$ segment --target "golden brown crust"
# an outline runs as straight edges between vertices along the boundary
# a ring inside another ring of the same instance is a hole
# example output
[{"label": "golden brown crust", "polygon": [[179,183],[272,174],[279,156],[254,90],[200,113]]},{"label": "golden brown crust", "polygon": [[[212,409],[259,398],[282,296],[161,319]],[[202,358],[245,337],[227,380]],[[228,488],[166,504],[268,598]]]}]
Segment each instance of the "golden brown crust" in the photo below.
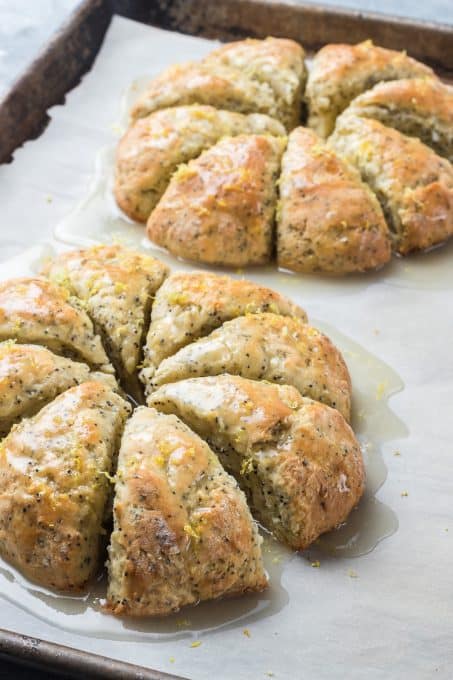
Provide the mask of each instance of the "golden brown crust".
[{"label": "golden brown crust", "polygon": [[279,266],[296,271],[309,272],[321,271],[339,274],[362,271],[379,267],[388,262],[391,256],[390,240],[385,219],[376,197],[361,180],[357,171],[342,160],[310,129],[299,127],[290,134],[286,151],[283,156],[280,183],[280,202],[277,217],[277,257]]},{"label": "golden brown crust", "polygon": [[239,70],[225,66],[206,63],[187,62],[170,66],[151,82],[131,109],[131,119],[134,120],[145,117],[158,110],[171,107],[195,104],[210,105],[220,109],[244,113],[265,113],[271,115],[276,113],[274,94],[271,88],[265,83],[261,83],[250,78]]},{"label": "golden brown crust", "polygon": [[0,552],[3,557],[17,567],[29,578],[45,586],[63,590],[80,590],[95,573],[99,565],[100,539],[110,487],[107,477],[111,471],[115,449],[129,408],[124,400],[99,382],[86,382],[64,392],[32,418],[16,426],[0,445]]},{"label": "golden brown crust", "polygon": [[123,438],[119,457],[114,508],[115,525],[109,550],[109,584],[107,607],[116,614],[140,616],[169,614],[185,605],[200,601],[266,588],[267,581],[262,564],[260,546],[261,540],[252,519],[244,496],[233,479],[224,471],[215,455],[203,441],[176,418],[143,407],[137,409],[128,423]]},{"label": "golden brown crust", "polygon": [[447,160],[438,156],[432,150],[417,139],[405,136],[396,130],[385,126],[376,120],[360,118],[346,111],[338,120],[335,132],[329,141],[335,149],[359,170],[363,180],[367,182],[379,198],[391,231],[395,250],[402,254],[417,250],[422,250],[443,242],[453,234],[453,168]]},{"label": "golden brown crust", "polygon": [[208,64],[219,64],[240,70],[249,77],[260,82],[269,84],[275,95],[275,110],[271,115],[282,121],[285,127],[289,130],[298,125],[300,120],[302,95],[305,88],[306,72],[304,60],[305,54],[301,45],[292,40],[269,37],[264,40],[252,39],[228,43],[211,52],[203,61]]},{"label": "golden brown crust", "polygon": [[306,321],[306,314],[302,309],[283,296],[268,288],[247,280],[241,280],[206,272],[197,272],[185,273],[179,272],[169,276],[157,293],[153,306],[151,321],[144,351],[144,369],[139,376],[149,390],[149,383],[155,370],[162,360],[176,352],[180,348],[209,333],[227,320],[249,313],[272,312],[286,316],[294,316]]},{"label": "golden brown crust", "polygon": [[148,398],[148,404],[165,413],[174,413],[210,443],[227,469],[233,473],[247,494],[255,517],[278,538],[295,549],[304,549],[322,533],[331,530],[343,522],[358,502],[363,492],[365,475],[360,448],[351,429],[339,412],[327,406],[302,397],[295,388],[248,380],[235,376],[223,375],[214,377],[197,378],[164,385]]},{"label": "golden brown crust", "polygon": [[43,269],[42,273],[83,301],[86,309],[94,323],[97,331],[101,336],[117,371],[122,379],[126,389],[136,394],[138,386],[136,372],[146,331],[153,297],[170,270],[162,263],[153,257],[127,249],[120,245],[101,245],[86,249],[67,252],[60,255],[48,262]]},{"label": "golden brown crust", "polygon": [[109,372],[113,371],[103,347],[99,336],[95,334],[92,322],[76,298],[71,297],[65,288],[58,286],[43,278],[14,278],[0,283],[0,340],[14,339],[20,343],[33,343],[42,344],[57,353],[83,360],[91,366]]},{"label": "golden brown crust", "polygon": [[167,249],[176,256],[209,264],[239,266],[263,264],[270,261],[273,249],[273,230],[276,201],[276,181],[279,175],[281,155],[285,144],[284,139],[269,136],[241,135],[236,137],[223,139],[185,166],[181,166],[173,176],[168,187],[155,210],[151,213],[147,225],[147,234],[151,241]]},{"label": "golden brown crust", "polygon": [[451,163],[453,159],[453,88],[442,83],[436,79],[406,79],[381,83],[356,98],[351,104],[350,111],[357,115],[375,119],[408,135],[418,137],[440,155],[446,157]]},{"label": "golden brown crust", "polygon": [[321,402],[338,409],[346,419],[350,420],[351,392],[351,382],[347,367],[340,352],[326,336],[299,319],[268,313],[243,315],[227,322],[207,336],[183,348],[160,364],[152,380],[154,390],[164,384],[194,377],[212,376],[226,373],[256,380],[262,380],[295,386],[302,395]]},{"label": "golden brown crust", "polygon": [[160,110],[145,118],[137,120],[129,129],[120,141],[117,151],[116,162],[115,198],[119,206],[129,217],[140,222],[145,222],[163,194],[172,175],[178,165],[198,156],[201,152],[214,144],[222,137],[246,133],[284,135],[284,128],[278,121],[260,114],[245,115],[228,111],[218,110],[210,106],[181,106],[173,108]]},{"label": "golden brown crust", "polygon": [[316,54],[309,74],[306,91],[309,110],[308,124],[322,137],[327,137],[333,130],[336,118],[349,104],[357,96],[380,81],[385,81],[403,78],[414,78],[435,77],[434,72],[427,66],[411,58],[404,52],[399,52],[376,46],[369,40],[356,45],[338,44],[328,44]]},{"label": "golden brown crust", "polygon": [[59,394],[69,388],[88,380],[97,379],[101,376],[108,381],[113,390],[117,388],[114,377],[108,374],[92,373],[87,365],[58,356],[41,346],[25,344],[17,344],[13,341],[0,342],[0,437],[7,434],[14,423],[25,417],[30,417]]}]

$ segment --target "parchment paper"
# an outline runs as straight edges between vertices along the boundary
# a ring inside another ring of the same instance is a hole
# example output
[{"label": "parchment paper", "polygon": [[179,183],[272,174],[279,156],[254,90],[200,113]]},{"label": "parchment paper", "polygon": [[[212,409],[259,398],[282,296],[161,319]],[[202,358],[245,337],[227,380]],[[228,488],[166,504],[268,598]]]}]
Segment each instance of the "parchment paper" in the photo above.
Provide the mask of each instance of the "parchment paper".
[{"label": "parchment paper", "polygon": [[[15,631],[200,680],[224,680],[274,677],[279,679],[388,678],[450,678],[453,659],[453,592],[451,572],[453,531],[452,504],[453,436],[452,279],[446,252],[406,261],[411,277],[378,275],[318,284],[300,277],[280,278],[266,271],[253,273],[253,277],[278,288],[305,306],[310,316],[326,321],[398,371],[406,388],[391,400],[391,408],[408,429],[409,436],[386,441],[382,448],[389,475],[377,497],[398,514],[399,530],[368,554],[355,559],[325,558],[317,569],[312,567],[309,555],[282,561],[278,604],[266,613],[196,634],[190,631],[191,610],[183,611],[173,633],[156,640],[123,638],[107,639],[90,630],[88,635],[61,628],[22,609],[21,602],[4,599],[0,607],[0,625]],[[68,97],[65,105],[50,110],[52,121],[43,135],[16,152],[13,164],[0,168],[0,262],[0,278],[28,272],[42,252],[38,249],[25,257],[8,260],[31,245],[50,240],[54,228],[87,193],[97,152],[115,141],[121,97],[133,79],[156,73],[174,60],[197,59],[213,48],[211,42],[161,31],[115,17],[92,71]],[[226,604],[212,603],[218,619]],[[0,595],[8,595],[0,573]],[[201,646],[191,647],[193,640],[201,640]]]}]

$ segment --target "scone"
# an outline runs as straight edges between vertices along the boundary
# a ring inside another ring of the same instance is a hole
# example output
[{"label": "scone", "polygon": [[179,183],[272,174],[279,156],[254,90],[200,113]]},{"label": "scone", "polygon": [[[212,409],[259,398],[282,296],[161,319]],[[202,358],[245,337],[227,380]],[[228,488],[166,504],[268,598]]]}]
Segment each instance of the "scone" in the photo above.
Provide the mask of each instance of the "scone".
[{"label": "scone", "polygon": [[292,40],[269,37],[264,40],[250,39],[228,43],[214,50],[204,59],[204,63],[232,67],[241,71],[249,77],[262,83],[268,84],[273,89],[275,100],[275,109],[272,114],[283,123],[288,130],[299,124],[301,117],[301,104],[306,81],[305,54],[301,45]]},{"label": "scone", "polygon": [[66,289],[43,278],[13,278],[0,283],[0,341],[13,339],[20,343],[32,343],[41,344],[58,354],[86,362],[91,368],[113,373],[113,369],[106,354],[99,336],[95,333],[92,322],[78,300],[70,295]]},{"label": "scone", "polygon": [[86,364],[55,355],[49,350],[38,345],[18,344],[10,340],[0,343],[0,437],[7,434],[13,424],[25,417],[30,417],[46,404],[54,399],[57,395],[74,386],[93,379],[100,380],[115,390],[117,386],[113,375],[98,372],[92,373]]},{"label": "scone", "polygon": [[56,283],[67,288],[71,295],[75,295],[82,301],[104,343],[111,359],[126,390],[136,398],[140,400],[140,393],[137,370],[148,325],[153,297],[168,273],[168,268],[158,260],[150,256],[127,249],[120,245],[101,246],[63,253],[47,263],[42,273]]},{"label": "scone", "polygon": [[161,414],[153,409],[141,407],[136,410],[126,427],[121,446],[116,477],[114,508],[114,526],[109,549],[109,582],[106,607],[115,614],[139,616],[169,614],[183,606],[205,600],[262,590],[267,584],[260,551],[261,538],[253,521],[244,496],[234,479],[224,471],[216,456],[205,443],[175,416]]},{"label": "scone", "polygon": [[165,413],[174,413],[211,445],[228,471],[232,472],[247,495],[254,516],[280,540],[297,550],[305,549],[321,534],[341,524],[358,502],[364,490],[364,467],[359,445],[351,429],[339,411],[301,396],[295,388],[244,379],[236,376],[224,375],[212,377],[191,379],[164,385],[148,398],[148,404]]},{"label": "scone", "polygon": [[285,135],[284,127],[277,121],[264,115],[258,114],[245,115],[228,111],[218,110],[210,106],[182,106],[158,111],[147,117],[136,121],[125,134],[119,144],[116,157],[115,197],[120,208],[131,218],[140,222],[145,222],[163,194],[172,175],[180,164],[197,157],[201,152],[214,144],[222,137],[243,134],[268,134]]},{"label": "scone", "polygon": [[206,272],[181,273],[171,274],[158,291],[153,306],[150,325],[144,350],[144,368],[140,375],[146,387],[161,361],[186,345],[209,333],[226,321],[245,314],[251,314],[269,311],[286,316],[294,316],[306,321],[306,313],[291,301],[270,289],[247,280],[237,280],[230,277]]},{"label": "scone", "polygon": [[274,219],[277,197],[276,181],[280,171],[280,160],[286,141],[282,138],[254,135],[241,135],[223,139],[187,165],[182,165],[173,176],[167,189],[147,221],[147,235],[152,242],[170,251],[173,255],[203,263],[228,266],[242,266],[264,264],[270,261],[273,253],[274,229]]},{"label": "scone", "polygon": [[182,348],[159,365],[152,379],[151,385],[154,390],[165,384],[195,377],[212,376],[224,373],[281,384],[294,385],[302,395],[338,409],[346,419],[350,420],[351,394],[351,382],[347,367],[340,352],[326,336],[299,319],[268,313],[243,315],[226,322],[211,334]]},{"label": "scone", "polygon": [[407,78],[418,78],[435,77],[434,72],[427,66],[411,58],[404,52],[398,52],[373,45],[372,41],[368,40],[357,45],[331,44],[325,46],[315,55],[307,82],[306,95],[309,111],[308,126],[312,128],[322,137],[327,137],[333,130],[337,116],[344,110],[355,97],[379,82]]},{"label": "scone", "polygon": [[282,160],[282,172],[279,185],[280,199],[277,215],[277,259],[279,267],[302,272],[327,272],[337,274],[365,271],[383,266],[391,257],[390,239],[385,219],[377,199],[355,169],[340,158],[311,129],[298,127],[289,135],[288,144]]},{"label": "scone", "polygon": [[351,104],[349,110],[356,115],[372,118],[397,129],[401,132],[410,136],[419,137],[423,143],[430,147],[438,154],[445,157],[451,162],[453,161],[453,88],[442,83],[435,79],[406,79],[381,83],[356,98]]},{"label": "scone", "polygon": [[188,62],[174,65],[166,69],[153,80],[131,108],[131,120],[145,117],[158,110],[171,107],[194,104],[209,105],[221,109],[244,113],[264,113],[272,115],[276,113],[274,93],[268,84],[254,80],[239,70],[227,66],[205,63]]},{"label": "scone", "polygon": [[106,386],[98,382],[86,382],[64,392],[32,418],[23,420],[0,444],[0,555],[23,572],[27,577],[41,585],[65,591],[81,590],[98,569],[107,502],[110,495],[110,483],[108,478],[112,470],[114,455],[129,408],[126,402]]},{"label": "scone", "polygon": [[389,226],[395,250],[404,255],[412,251],[425,249],[447,240],[453,233],[453,168],[449,161],[440,157],[417,139],[405,135],[375,120],[354,116],[347,111],[338,119],[335,131],[329,141],[335,150],[356,167],[379,199]]}]

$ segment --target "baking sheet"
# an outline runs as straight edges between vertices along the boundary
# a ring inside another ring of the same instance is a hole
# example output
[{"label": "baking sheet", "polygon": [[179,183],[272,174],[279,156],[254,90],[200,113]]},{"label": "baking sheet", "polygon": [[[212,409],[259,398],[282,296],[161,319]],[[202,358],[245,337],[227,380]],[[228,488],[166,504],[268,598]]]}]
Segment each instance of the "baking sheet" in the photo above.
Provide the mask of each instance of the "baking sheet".
[{"label": "baking sheet", "polygon": [[[141,631],[129,623],[105,622],[102,615],[79,622],[83,613],[63,613],[33,592],[22,587],[11,569],[0,573],[1,625],[19,632],[196,679],[265,678],[334,678],[346,671],[351,678],[450,677],[453,625],[452,590],[449,566],[453,553],[451,466],[453,367],[450,348],[453,322],[451,306],[453,255],[451,247],[393,264],[387,272],[341,280],[289,276],[270,269],[252,271],[249,277],[275,287],[304,306],[345,350],[356,387],[368,393],[370,415],[362,433],[364,441],[371,431],[388,469],[388,478],[377,493],[377,500],[397,516],[400,529],[361,558],[319,556],[316,552],[290,558],[271,551],[270,565],[274,565],[273,588],[265,601],[206,604],[208,626],[196,610],[185,610],[170,623]],[[115,143],[120,119],[120,100],[132,80],[157,71],[173,61],[199,58],[212,48],[212,42],[164,32],[115,17],[93,69],[67,98],[66,106],[51,109],[52,122],[42,137],[16,152],[14,164],[0,168],[0,260],[6,260],[35,242],[49,240],[55,226],[64,227],[67,240],[98,238],[106,212],[104,199],[93,210],[84,199],[93,184],[94,158]],[[0,277],[27,272],[43,254],[39,248],[0,267]],[[390,399],[391,414],[372,420],[382,407],[382,396],[398,386],[398,379],[386,364],[398,372],[405,389]],[[107,161],[95,182],[107,181],[110,167]],[[74,206],[82,200],[78,223],[74,218]],[[320,568],[312,568],[313,556],[319,557]],[[370,462],[378,450],[365,451]],[[173,268],[184,266],[170,258]],[[377,519],[371,508],[370,523]],[[194,639],[203,643],[191,648]]]}]

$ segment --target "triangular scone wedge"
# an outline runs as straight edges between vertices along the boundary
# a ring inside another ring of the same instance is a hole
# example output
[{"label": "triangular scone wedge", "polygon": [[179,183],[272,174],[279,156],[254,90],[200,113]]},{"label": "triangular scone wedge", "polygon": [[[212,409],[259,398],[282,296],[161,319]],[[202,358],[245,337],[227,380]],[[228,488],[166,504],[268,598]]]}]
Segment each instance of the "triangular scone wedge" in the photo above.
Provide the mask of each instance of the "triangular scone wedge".
[{"label": "triangular scone wedge", "polygon": [[92,368],[112,373],[113,369],[106,354],[99,336],[95,333],[92,322],[78,299],[70,296],[68,290],[43,278],[13,278],[0,284],[0,341],[13,339],[20,343],[31,343],[42,344],[56,353],[86,362]]},{"label": "triangular scone wedge", "polygon": [[430,147],[438,154],[445,157],[452,163],[453,159],[453,88],[434,78],[418,79],[404,79],[381,83],[354,99],[349,108],[355,115],[373,118],[410,136],[419,137],[423,143]]},{"label": "triangular scone wedge", "polygon": [[224,471],[216,456],[204,442],[175,416],[161,414],[153,409],[142,407],[136,410],[126,426],[119,455],[114,504],[114,528],[109,549],[109,583],[106,607],[116,614],[139,616],[170,614],[183,606],[210,599],[264,589],[267,584],[260,548],[261,540],[243,494],[232,477]]},{"label": "triangular scone wedge", "polygon": [[47,263],[42,273],[57,283],[64,286],[81,300],[94,323],[96,330],[100,335],[125,389],[136,398],[140,398],[141,392],[136,372],[140,361],[142,348],[149,321],[152,301],[156,292],[168,274],[168,268],[154,257],[126,249],[120,245],[104,245],[64,253]]},{"label": "triangular scone wedge", "polygon": [[286,316],[294,316],[306,321],[306,314],[302,309],[285,297],[270,289],[252,282],[206,272],[181,273],[171,274],[156,294],[144,354],[144,368],[140,376],[146,386],[161,361],[174,353],[182,347],[209,333],[226,321],[239,316],[269,311]]},{"label": "triangular scone wedge", "polygon": [[160,109],[192,104],[205,105],[246,114],[256,112],[274,115],[277,111],[274,93],[267,83],[256,81],[240,70],[219,64],[187,62],[170,66],[154,79],[150,83],[131,109],[131,119],[135,120],[147,116]]},{"label": "triangular scone wedge", "polygon": [[151,386],[155,389],[164,384],[195,377],[212,376],[226,373],[256,380],[262,380],[295,386],[302,395],[321,402],[339,410],[346,420],[350,420],[351,394],[351,383],[348,369],[340,352],[327,337],[299,319],[268,313],[241,316],[227,322],[207,336],[180,349],[177,353],[166,359],[160,364],[152,379]]},{"label": "triangular scone wedge", "polygon": [[360,447],[350,427],[338,411],[320,403],[302,397],[296,388],[249,380],[236,376],[223,375],[214,377],[191,379],[163,386],[149,397],[148,404],[165,413],[174,413],[211,445],[228,471],[232,472],[247,495],[254,516],[280,540],[295,549],[304,549],[321,534],[334,528],[345,521],[350,512],[357,504],[364,490],[364,468]]},{"label": "triangular scone wedge", "polygon": [[23,417],[30,417],[59,394],[72,387],[86,381],[95,379],[108,384],[113,390],[117,388],[115,378],[111,375],[99,372],[92,373],[86,364],[78,362],[56,355],[46,348],[37,345],[17,344],[13,341],[0,342],[0,437],[8,433],[12,425]]},{"label": "triangular scone wedge", "polygon": [[96,572],[99,565],[106,509],[111,490],[109,478],[125,420],[130,409],[123,399],[102,383],[90,381],[68,390],[60,395],[32,418],[22,420],[0,444],[0,555],[20,570],[25,576],[42,585],[65,591],[80,590]]},{"label": "triangular scone wedge", "polygon": [[403,255],[413,251],[426,249],[441,243],[453,235],[453,167],[446,158],[440,157],[430,148],[415,138],[406,136],[376,120],[355,116],[347,110],[337,121],[334,134],[329,138],[329,142],[335,150],[358,169],[361,175],[378,197],[390,229],[394,249]]},{"label": "triangular scone wedge", "polygon": [[283,155],[280,182],[280,199],[277,214],[277,259],[280,266],[291,270],[305,272],[326,272],[340,274],[363,271],[380,267],[391,259],[391,243],[387,225],[377,198],[363,181],[355,168],[348,164],[331,149],[311,129],[298,127],[289,135],[287,149]]},{"label": "triangular scone wedge", "polygon": [[309,75],[306,90],[306,96],[309,110],[308,125],[322,137],[327,137],[333,130],[337,116],[346,108],[353,99],[379,82],[411,78],[425,78],[436,77],[432,69],[410,57],[404,52],[400,52],[373,45],[371,39],[355,45],[343,44],[330,44],[325,46],[315,55]]},{"label": "triangular scone wedge", "polygon": [[175,256],[203,263],[236,267],[269,263],[272,257],[274,245],[274,219],[277,201],[277,181],[280,171],[280,160],[286,144],[286,138],[257,135],[240,135],[223,139],[186,165],[182,165],[173,176],[164,194],[147,221],[147,234],[151,241],[165,248]]},{"label": "triangular scone wedge", "polygon": [[251,39],[227,43],[210,53],[203,61],[207,64],[219,64],[235,68],[245,73],[248,77],[263,83],[267,83],[273,89],[275,100],[275,108],[271,114],[282,122],[288,130],[299,124],[301,117],[301,107],[307,72],[304,59],[305,54],[301,45],[292,40],[270,37],[263,40]]},{"label": "triangular scone wedge", "polygon": [[285,134],[285,129],[277,120],[261,114],[246,115],[205,106],[194,105],[163,109],[135,122],[126,133],[120,142],[116,153],[115,188],[115,195],[118,205],[129,217],[140,222],[145,222],[161,197],[178,165],[197,157],[201,152],[214,144],[224,136],[234,136],[240,134],[270,134],[279,136]]}]

